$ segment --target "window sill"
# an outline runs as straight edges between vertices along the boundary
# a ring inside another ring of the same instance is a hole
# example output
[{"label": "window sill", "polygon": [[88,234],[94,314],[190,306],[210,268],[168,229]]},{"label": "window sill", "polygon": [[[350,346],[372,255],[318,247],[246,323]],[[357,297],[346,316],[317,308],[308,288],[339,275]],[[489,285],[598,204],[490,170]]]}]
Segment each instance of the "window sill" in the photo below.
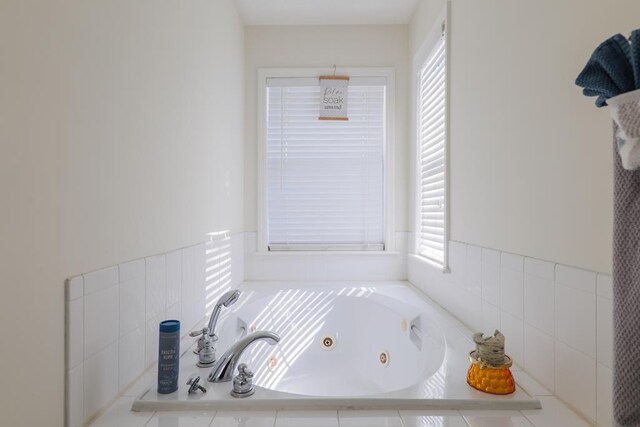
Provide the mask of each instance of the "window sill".
[{"label": "window sill", "polygon": [[380,256],[397,256],[402,254],[398,251],[266,251],[264,252],[256,251],[250,254],[256,256],[290,256],[303,255],[308,256],[317,255],[321,256],[344,255],[366,255],[371,256],[375,255]]},{"label": "window sill", "polygon": [[445,274],[449,274],[451,272],[448,266],[444,266],[437,264],[437,263],[417,254],[409,254],[408,257],[428,267],[438,271]]}]

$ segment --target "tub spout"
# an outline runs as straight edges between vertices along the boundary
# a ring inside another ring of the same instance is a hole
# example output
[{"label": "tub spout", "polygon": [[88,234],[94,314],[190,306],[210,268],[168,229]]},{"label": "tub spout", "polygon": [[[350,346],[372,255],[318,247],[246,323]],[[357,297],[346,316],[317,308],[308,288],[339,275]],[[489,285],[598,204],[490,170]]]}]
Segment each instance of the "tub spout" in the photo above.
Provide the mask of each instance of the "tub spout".
[{"label": "tub spout", "polygon": [[208,378],[208,382],[227,382],[232,379],[234,371],[243,352],[248,346],[257,341],[263,340],[273,346],[280,341],[280,336],[272,332],[264,331],[258,331],[241,339],[229,348],[217,361],[214,365]]}]

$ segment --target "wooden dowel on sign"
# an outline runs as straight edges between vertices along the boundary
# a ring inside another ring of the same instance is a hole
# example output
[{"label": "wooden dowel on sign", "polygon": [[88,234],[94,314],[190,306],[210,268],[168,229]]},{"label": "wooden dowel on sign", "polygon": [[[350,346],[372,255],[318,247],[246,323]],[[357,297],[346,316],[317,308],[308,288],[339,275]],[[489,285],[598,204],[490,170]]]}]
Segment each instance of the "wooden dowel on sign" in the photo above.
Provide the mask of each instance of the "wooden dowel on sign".
[{"label": "wooden dowel on sign", "polygon": [[347,76],[320,76],[319,79],[322,80],[348,80],[351,79]]},{"label": "wooden dowel on sign", "polygon": [[338,121],[348,121],[349,119],[345,117],[319,117],[319,120]]}]

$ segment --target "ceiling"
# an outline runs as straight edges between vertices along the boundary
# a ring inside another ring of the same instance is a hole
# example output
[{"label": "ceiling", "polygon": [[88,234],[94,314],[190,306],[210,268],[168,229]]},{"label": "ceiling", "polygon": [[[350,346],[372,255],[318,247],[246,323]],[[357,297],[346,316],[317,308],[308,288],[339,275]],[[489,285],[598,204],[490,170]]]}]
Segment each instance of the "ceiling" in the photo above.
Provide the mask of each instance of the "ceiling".
[{"label": "ceiling", "polygon": [[246,25],[342,25],[365,24],[405,24],[409,21],[419,0],[233,0],[243,20]]}]

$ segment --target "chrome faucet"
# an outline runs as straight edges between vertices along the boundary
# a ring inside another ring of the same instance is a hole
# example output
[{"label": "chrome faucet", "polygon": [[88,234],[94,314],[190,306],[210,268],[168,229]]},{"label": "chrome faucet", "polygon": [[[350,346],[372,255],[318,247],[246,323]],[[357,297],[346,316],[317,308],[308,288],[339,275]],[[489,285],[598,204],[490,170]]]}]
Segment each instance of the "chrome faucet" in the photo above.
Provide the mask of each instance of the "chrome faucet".
[{"label": "chrome faucet", "polygon": [[266,331],[258,331],[243,338],[230,347],[215,363],[208,378],[208,382],[227,382],[231,380],[239,360],[242,354],[247,347],[253,343],[260,340],[264,340],[271,345],[274,345],[280,341],[280,336],[274,333]]},{"label": "chrome faucet", "polygon": [[[192,337],[200,337],[197,342],[197,347],[192,351],[196,354],[200,354],[204,347],[210,345],[212,349],[212,354],[206,357],[210,365],[215,359],[215,343],[218,339],[214,329],[216,326],[222,307],[228,307],[237,301],[241,293],[239,290],[230,290],[220,297],[213,310],[207,327],[200,330],[191,332],[189,335]],[[202,359],[199,363],[205,363]]]},{"label": "chrome faucet", "polygon": [[241,294],[241,291],[237,290],[230,290],[222,295],[219,299],[214,308],[211,315],[208,326],[210,336],[213,337],[215,336],[215,329],[222,307],[228,307],[236,302]]}]

